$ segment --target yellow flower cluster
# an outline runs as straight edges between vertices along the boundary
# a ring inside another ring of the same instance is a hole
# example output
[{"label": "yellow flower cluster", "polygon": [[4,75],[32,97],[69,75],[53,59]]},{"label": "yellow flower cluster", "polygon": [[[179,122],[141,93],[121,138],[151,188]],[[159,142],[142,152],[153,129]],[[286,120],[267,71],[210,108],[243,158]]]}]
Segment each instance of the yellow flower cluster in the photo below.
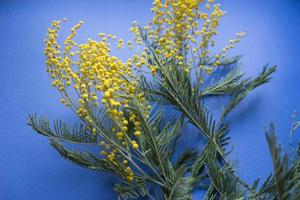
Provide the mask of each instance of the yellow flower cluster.
[{"label": "yellow flower cluster", "polygon": [[[212,67],[216,67],[221,63],[221,59],[225,57],[225,53],[233,46],[231,44],[223,49],[222,53],[215,55],[211,55],[209,48],[215,46],[215,42],[214,38],[217,34],[217,29],[221,19],[226,13],[220,9],[220,5],[215,3],[215,0],[154,0],[152,10],[154,16],[149,25],[144,28],[148,33],[149,38],[158,45],[157,53],[163,55],[166,59],[175,58],[178,64],[183,67],[189,73],[191,66],[198,67],[208,73],[211,73]],[[135,34],[137,43],[141,41],[141,37],[136,21],[130,30]],[[153,74],[155,74],[155,66],[150,66]],[[239,42],[240,37],[234,40],[234,44]],[[208,60],[210,61],[208,65]]]},{"label": "yellow flower cluster", "polygon": [[234,48],[236,44],[238,44],[239,43],[241,38],[245,36],[247,34],[244,32],[240,32],[236,34],[236,38],[229,41],[229,44],[223,48],[221,53],[220,54],[216,54],[215,57],[215,61],[213,65],[214,66],[218,66],[220,64],[220,60],[225,58],[226,54],[229,50]]},{"label": "yellow flower cluster", "polygon": [[153,8],[150,10],[154,13],[154,17],[152,21],[152,26],[153,24],[155,29],[150,33],[150,37],[153,37],[157,41],[165,55],[168,59],[174,55],[182,55],[186,49],[188,45],[187,41],[192,39],[192,31],[198,27],[198,21],[202,16],[198,8],[198,4],[203,2],[194,0],[193,1],[187,0],[167,0],[164,2],[160,0],[155,0],[153,4]]},{"label": "yellow flower cluster", "polygon": [[[60,101],[73,109],[77,114],[88,126],[94,134],[98,134],[93,122],[93,116],[90,116],[87,108],[91,105],[97,107],[99,104],[98,96],[102,95],[102,103],[110,117],[114,122],[115,126],[112,128],[112,132],[124,147],[131,146],[134,150],[139,149],[138,138],[141,134],[141,123],[132,111],[129,112],[129,120],[125,118],[124,108],[128,107],[128,97],[134,97],[145,109],[145,115],[148,116],[148,112],[151,107],[147,102],[143,94],[137,87],[137,80],[133,72],[133,64],[131,60],[124,62],[118,58],[110,55],[110,44],[106,41],[110,39],[115,40],[115,36],[100,33],[101,41],[89,39],[86,43],[78,44],[73,40],[77,30],[84,22],[80,22],[71,29],[71,33],[64,42],[64,48],[62,54],[57,39],[59,30],[61,25],[61,21],[53,21],[52,26],[48,31],[48,35],[45,41],[46,46],[45,50],[47,70],[53,80],[52,85],[58,89],[64,98]],[[124,178],[129,181],[133,180],[134,174],[127,164],[127,160],[120,155],[112,144],[100,143],[107,149],[101,152],[110,161],[120,168],[126,174]],[[71,86],[78,96],[76,103],[68,94],[68,90]],[[145,54],[141,58],[136,56],[135,60],[142,62],[140,65],[145,64]],[[134,129],[134,135],[129,135],[128,131],[130,122]],[[121,49],[124,44],[123,40],[119,39],[117,46]],[[132,43],[128,42],[129,47],[132,48]]]}]

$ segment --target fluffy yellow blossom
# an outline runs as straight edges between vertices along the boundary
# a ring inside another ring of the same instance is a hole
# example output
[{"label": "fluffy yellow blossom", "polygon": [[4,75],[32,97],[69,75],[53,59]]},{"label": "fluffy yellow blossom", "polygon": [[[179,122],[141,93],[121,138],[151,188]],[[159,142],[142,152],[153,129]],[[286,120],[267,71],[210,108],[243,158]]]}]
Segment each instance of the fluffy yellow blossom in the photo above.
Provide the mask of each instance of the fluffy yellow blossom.
[{"label": "fluffy yellow blossom", "polygon": [[136,136],[140,136],[141,132],[139,131],[135,131],[134,134]]},{"label": "fluffy yellow blossom", "polygon": [[139,146],[135,140],[134,140],[130,143],[132,143],[132,147],[135,149],[138,149],[139,147]]},{"label": "fluffy yellow blossom", "polygon": [[[89,111],[88,105],[92,105],[98,108],[100,101],[105,108],[108,114],[114,123],[111,134],[115,134],[117,139],[119,139],[122,145],[131,144],[133,149],[139,149],[138,138],[141,134],[141,123],[133,112],[129,112],[129,119],[125,118],[124,108],[128,107],[128,97],[135,98],[144,108],[146,117],[148,117],[148,110],[152,107],[147,103],[143,94],[137,87],[137,79],[134,73],[134,68],[138,63],[142,65],[146,64],[146,54],[144,53],[140,56],[136,56],[134,63],[130,60],[124,62],[120,59],[111,55],[111,52],[109,40],[113,40],[117,37],[104,33],[100,33],[101,41],[89,39],[86,43],[78,44],[73,40],[78,30],[84,22],[80,22],[73,27],[70,34],[64,41],[64,47],[62,50],[57,41],[60,28],[62,21],[57,21],[53,21],[52,26],[48,31],[48,35],[45,41],[45,50],[47,70],[52,80],[52,86],[58,89],[62,96],[61,102],[67,106],[70,106],[77,114],[88,126],[92,134],[97,135],[98,133],[97,128],[94,126],[93,117]],[[132,181],[134,177],[132,170],[127,165],[127,161],[109,144],[102,141],[100,144],[106,149],[101,152],[110,162],[124,170],[126,180]],[[128,134],[129,127],[129,123],[133,123],[135,131],[133,135]],[[119,39],[116,47],[122,48],[125,43],[123,39]],[[77,98],[70,97],[70,93],[77,94]],[[127,44],[132,48],[132,42],[128,40]],[[102,99],[98,102],[101,95]]]},{"label": "fluffy yellow blossom", "polygon": [[[179,66],[183,67],[188,73],[192,67],[211,73],[212,68],[220,65],[225,57],[226,52],[234,47],[233,44],[225,47],[220,54],[220,58],[216,58],[208,49],[215,46],[215,37],[218,33],[217,30],[221,18],[227,13],[222,10],[220,4],[215,3],[215,0],[154,0],[152,9],[153,17],[149,25],[144,27],[147,33],[151,43],[155,43],[157,46],[156,53],[162,55],[167,59],[174,58]],[[137,22],[134,22],[130,31],[135,34],[135,41],[141,41],[141,34]],[[155,77],[157,69],[147,62],[146,64],[154,77]],[[234,44],[238,43],[239,40],[235,39]],[[139,67],[141,67],[142,63],[139,63]],[[201,64],[203,67],[199,68]]]}]

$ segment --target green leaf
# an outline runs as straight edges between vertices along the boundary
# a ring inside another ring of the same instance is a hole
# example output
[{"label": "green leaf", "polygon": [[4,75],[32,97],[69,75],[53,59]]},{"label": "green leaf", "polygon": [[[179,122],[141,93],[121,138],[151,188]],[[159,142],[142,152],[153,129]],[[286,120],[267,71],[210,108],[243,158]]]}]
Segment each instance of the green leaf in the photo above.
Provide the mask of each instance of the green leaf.
[{"label": "green leaf", "polygon": [[234,174],[234,169],[235,163],[227,163],[222,167],[218,166],[213,159],[207,159],[207,164],[206,164],[209,176],[211,180],[211,184],[213,185],[215,192],[213,192],[214,195],[219,196],[223,199],[238,199],[243,198],[243,195],[244,191],[240,189],[240,187],[238,179]]},{"label": "green leaf", "polygon": [[232,110],[234,108],[253,90],[259,86],[269,82],[271,80],[271,76],[276,70],[276,66],[271,67],[265,66],[262,71],[256,78],[252,79],[248,79],[248,80],[243,82],[243,86],[241,90],[239,90],[235,93],[233,98],[225,108],[222,114],[222,119],[229,114]]},{"label": "green leaf", "polygon": [[158,86],[153,83],[152,82],[147,80],[144,76],[141,76],[139,80],[139,86],[143,92],[146,98],[149,102],[154,102],[161,105],[168,105],[169,103],[169,102],[165,100],[162,96],[163,96],[160,92]]},{"label": "green leaf", "polygon": [[35,114],[28,116],[27,123],[30,126],[38,133],[42,135],[66,142],[80,144],[97,144],[97,137],[93,135],[91,131],[87,128],[87,126],[83,124],[78,124],[80,125],[75,124],[72,128],[69,128],[65,123],[60,120],[56,120],[53,124],[53,129],[51,126],[49,120],[45,117],[39,117]]},{"label": "green leaf", "polygon": [[300,177],[298,173],[297,175],[296,169],[296,165],[289,166],[289,162],[287,153],[282,155],[282,150],[280,145],[277,145],[277,140],[275,134],[275,128],[273,124],[271,124],[266,136],[271,154],[273,163],[276,193],[275,195],[277,199],[284,200],[296,200],[300,199]]},{"label": "green leaf", "polygon": [[277,195],[275,195],[276,188],[275,187],[275,180],[274,176],[270,175],[265,179],[265,180],[261,186],[258,191],[256,191],[258,187],[259,183],[259,178],[256,180],[252,186],[250,193],[248,197],[248,199],[252,200],[261,199],[275,199]]},{"label": "green leaf", "polygon": [[190,149],[186,148],[185,150],[184,148],[183,154],[182,152],[176,161],[174,165],[174,168],[175,170],[182,167],[185,168],[187,168],[194,163],[197,158],[197,154],[198,152],[194,149]]},{"label": "green leaf", "polygon": [[224,77],[215,83],[207,87],[201,91],[200,95],[201,97],[213,95],[224,95],[233,94],[240,90],[242,90],[241,89],[246,81],[241,81],[241,77],[242,78],[244,74],[239,67],[235,67]]},{"label": "green leaf", "polygon": [[184,119],[183,117],[179,117],[175,122],[169,125],[169,124],[166,125],[160,133],[155,139],[156,139],[157,147],[158,145],[160,155],[162,155],[163,159],[170,159],[173,154],[175,151],[177,143],[177,141],[179,138],[181,134]]},{"label": "green leaf", "polygon": [[123,182],[121,183],[115,184],[114,189],[118,196],[118,199],[125,199],[123,200],[130,199],[137,199],[141,197],[145,197],[150,195],[148,191],[148,186],[146,182],[142,180],[135,180],[134,183]]},{"label": "green leaf", "polygon": [[214,131],[216,124],[213,117],[201,102],[199,102],[198,96],[198,92],[196,88],[192,86],[191,79],[189,75],[179,67],[174,66],[170,69],[163,68],[162,71],[163,75],[162,79],[158,83],[160,95],[179,111],[195,126],[200,130],[203,135],[207,137],[209,141],[213,143],[221,156],[225,156],[222,148],[216,144],[213,138]]},{"label": "green leaf", "polygon": [[71,162],[82,167],[98,171],[105,172],[113,173],[117,172],[113,165],[106,160],[108,159],[104,159],[98,158],[91,153],[87,152],[79,152],[66,149],[64,146],[59,143],[54,139],[50,139],[50,143],[59,153],[62,157]]}]

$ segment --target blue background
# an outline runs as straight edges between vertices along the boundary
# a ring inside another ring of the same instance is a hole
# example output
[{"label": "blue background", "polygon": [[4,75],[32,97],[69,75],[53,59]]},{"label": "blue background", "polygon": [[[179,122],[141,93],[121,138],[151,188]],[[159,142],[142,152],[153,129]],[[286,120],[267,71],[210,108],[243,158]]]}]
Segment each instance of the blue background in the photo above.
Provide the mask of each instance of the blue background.
[{"label": "blue background", "polygon": [[[114,180],[112,176],[98,173],[77,167],[64,160],[49,146],[46,138],[36,135],[26,124],[27,114],[35,112],[48,116],[52,119],[65,119],[70,122],[74,120],[74,115],[60,104],[58,94],[50,85],[50,81],[44,67],[43,42],[48,27],[53,19],[68,18],[67,29],[80,20],[84,20],[85,24],[79,32],[78,41],[83,41],[90,37],[96,38],[98,32],[107,32],[121,36],[126,39],[131,37],[128,31],[132,21],[146,22],[150,17],[151,0],[117,0],[73,1],[46,0],[32,1],[0,0],[0,200],[26,200],[39,199],[43,200],[80,199],[90,200],[103,199],[115,199],[111,185]],[[249,76],[257,74],[267,62],[278,65],[278,71],[271,83],[258,89],[243,102],[238,107],[229,117],[231,128],[230,134],[233,139],[235,148],[231,157],[239,160],[238,173],[250,183],[258,176],[265,178],[272,169],[271,162],[265,138],[264,130],[272,120],[276,124],[280,141],[286,145],[288,141],[290,124],[290,115],[295,110],[300,111],[299,99],[300,71],[300,2],[296,0],[235,0],[221,2],[228,15],[223,19],[218,40],[221,47],[239,31],[247,31],[248,35],[233,52],[244,55],[242,61],[245,71]],[[195,199],[201,196],[201,192],[194,192]],[[186,140],[193,138],[186,134]]]}]

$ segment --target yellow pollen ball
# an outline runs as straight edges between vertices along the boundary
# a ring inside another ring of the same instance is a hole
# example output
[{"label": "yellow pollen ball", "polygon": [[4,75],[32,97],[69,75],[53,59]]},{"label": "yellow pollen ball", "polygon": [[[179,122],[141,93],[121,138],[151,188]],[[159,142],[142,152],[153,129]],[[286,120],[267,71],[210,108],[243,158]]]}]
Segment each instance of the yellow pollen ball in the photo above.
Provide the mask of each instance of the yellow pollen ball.
[{"label": "yellow pollen ball", "polygon": [[139,131],[135,131],[134,134],[136,136],[140,136],[141,134],[141,132]]}]

